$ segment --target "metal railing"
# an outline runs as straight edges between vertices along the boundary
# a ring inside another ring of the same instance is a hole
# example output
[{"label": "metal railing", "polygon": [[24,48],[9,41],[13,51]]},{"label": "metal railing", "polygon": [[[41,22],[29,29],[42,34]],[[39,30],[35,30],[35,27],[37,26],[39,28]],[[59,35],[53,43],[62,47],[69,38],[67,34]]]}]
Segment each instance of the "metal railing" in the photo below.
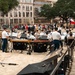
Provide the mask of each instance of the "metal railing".
[{"label": "metal railing", "polygon": [[68,46],[64,54],[62,54],[61,58],[58,62],[54,69],[53,70],[50,74],[51,75],[59,75],[55,73],[57,72],[58,68],[59,70],[60,65],[62,62],[67,53],[69,54],[67,55],[70,55],[73,60],[73,56],[72,52],[73,54],[73,49],[75,41],[75,38],[70,45],[69,48]]}]

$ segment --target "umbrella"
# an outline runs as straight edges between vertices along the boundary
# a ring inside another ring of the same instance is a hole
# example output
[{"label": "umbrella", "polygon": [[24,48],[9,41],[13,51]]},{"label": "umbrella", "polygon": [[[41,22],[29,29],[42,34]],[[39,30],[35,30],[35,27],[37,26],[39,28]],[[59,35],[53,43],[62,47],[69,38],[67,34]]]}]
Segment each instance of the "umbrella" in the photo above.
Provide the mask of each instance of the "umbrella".
[{"label": "umbrella", "polygon": [[43,61],[39,63],[30,64],[26,66],[23,70],[18,73],[17,75],[32,75],[33,74],[34,75],[36,74],[41,75],[39,74],[44,75],[42,74],[50,75],[48,73],[52,71],[54,68],[54,66],[50,63],[51,61],[49,63],[49,60],[45,61]]}]

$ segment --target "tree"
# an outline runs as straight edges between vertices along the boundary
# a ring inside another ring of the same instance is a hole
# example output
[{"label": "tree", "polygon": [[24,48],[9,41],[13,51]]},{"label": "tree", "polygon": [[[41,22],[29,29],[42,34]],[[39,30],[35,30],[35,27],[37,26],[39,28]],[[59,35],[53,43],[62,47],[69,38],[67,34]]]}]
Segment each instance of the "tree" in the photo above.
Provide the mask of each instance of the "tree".
[{"label": "tree", "polygon": [[11,10],[17,6],[18,6],[19,2],[16,0],[0,0],[0,10],[2,13],[4,17],[10,10]]},{"label": "tree", "polygon": [[43,5],[41,8],[41,14],[40,12],[41,16],[46,17],[47,17],[47,19],[53,18],[57,16],[61,16],[59,17],[64,16],[62,17],[66,20],[67,17],[75,17],[75,0],[58,0],[54,5],[52,8],[50,5]]},{"label": "tree", "polygon": [[45,4],[41,7],[41,9],[40,16],[45,17],[48,19],[50,19],[51,13],[50,15],[51,9],[51,5]]},{"label": "tree", "polygon": [[35,8],[34,11],[34,15],[38,16],[39,15],[39,11],[38,8]]},{"label": "tree", "polygon": [[64,18],[69,17],[75,17],[74,15],[75,15],[74,11],[75,13],[75,7],[74,9],[75,5],[75,0],[58,0],[54,6],[52,7],[55,9],[57,9],[55,10],[59,13],[55,15],[57,16],[61,16],[62,14]]}]

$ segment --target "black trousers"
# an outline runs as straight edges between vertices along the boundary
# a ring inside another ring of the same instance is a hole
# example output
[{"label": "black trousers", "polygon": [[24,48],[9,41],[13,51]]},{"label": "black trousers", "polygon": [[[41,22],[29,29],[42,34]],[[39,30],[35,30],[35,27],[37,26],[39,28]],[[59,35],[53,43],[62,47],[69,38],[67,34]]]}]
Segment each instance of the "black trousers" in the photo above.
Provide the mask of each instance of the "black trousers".
[{"label": "black trousers", "polygon": [[60,45],[60,40],[53,40],[52,42],[54,45],[54,50],[59,49]]},{"label": "black trousers", "polygon": [[7,39],[2,39],[2,51],[5,52],[6,52],[7,48]]}]

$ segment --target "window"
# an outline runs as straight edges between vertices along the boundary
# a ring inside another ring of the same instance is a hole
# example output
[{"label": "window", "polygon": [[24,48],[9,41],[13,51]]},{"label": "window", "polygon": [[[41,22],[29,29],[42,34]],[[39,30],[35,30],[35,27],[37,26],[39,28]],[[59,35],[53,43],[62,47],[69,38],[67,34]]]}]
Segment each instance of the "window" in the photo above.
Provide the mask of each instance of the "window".
[{"label": "window", "polygon": [[13,22],[13,19],[10,19],[10,24],[14,23]]},{"label": "window", "polygon": [[21,19],[19,19],[19,23],[21,23]]},{"label": "window", "polygon": [[29,17],[29,12],[26,12],[26,17]]},{"label": "window", "polygon": [[19,12],[19,17],[21,17],[21,12]]},{"label": "window", "polygon": [[14,17],[17,17],[17,12],[14,12]]},{"label": "window", "polygon": [[6,17],[8,17],[8,14],[6,14]]},{"label": "window", "polygon": [[3,23],[3,19],[0,19],[0,22]]},{"label": "window", "polygon": [[25,7],[25,6],[23,6],[22,8],[24,11]]},{"label": "window", "polygon": [[30,17],[32,17],[32,12],[30,12]]},{"label": "window", "polygon": [[25,12],[23,12],[23,17],[25,17]]},{"label": "window", "polygon": [[30,10],[32,10],[32,6],[31,5]]},{"label": "window", "polygon": [[26,6],[26,11],[29,11],[29,6]]},{"label": "window", "polygon": [[12,17],[12,13],[10,13],[10,17]]},{"label": "window", "polygon": [[14,19],[14,23],[18,23],[18,19]]}]

